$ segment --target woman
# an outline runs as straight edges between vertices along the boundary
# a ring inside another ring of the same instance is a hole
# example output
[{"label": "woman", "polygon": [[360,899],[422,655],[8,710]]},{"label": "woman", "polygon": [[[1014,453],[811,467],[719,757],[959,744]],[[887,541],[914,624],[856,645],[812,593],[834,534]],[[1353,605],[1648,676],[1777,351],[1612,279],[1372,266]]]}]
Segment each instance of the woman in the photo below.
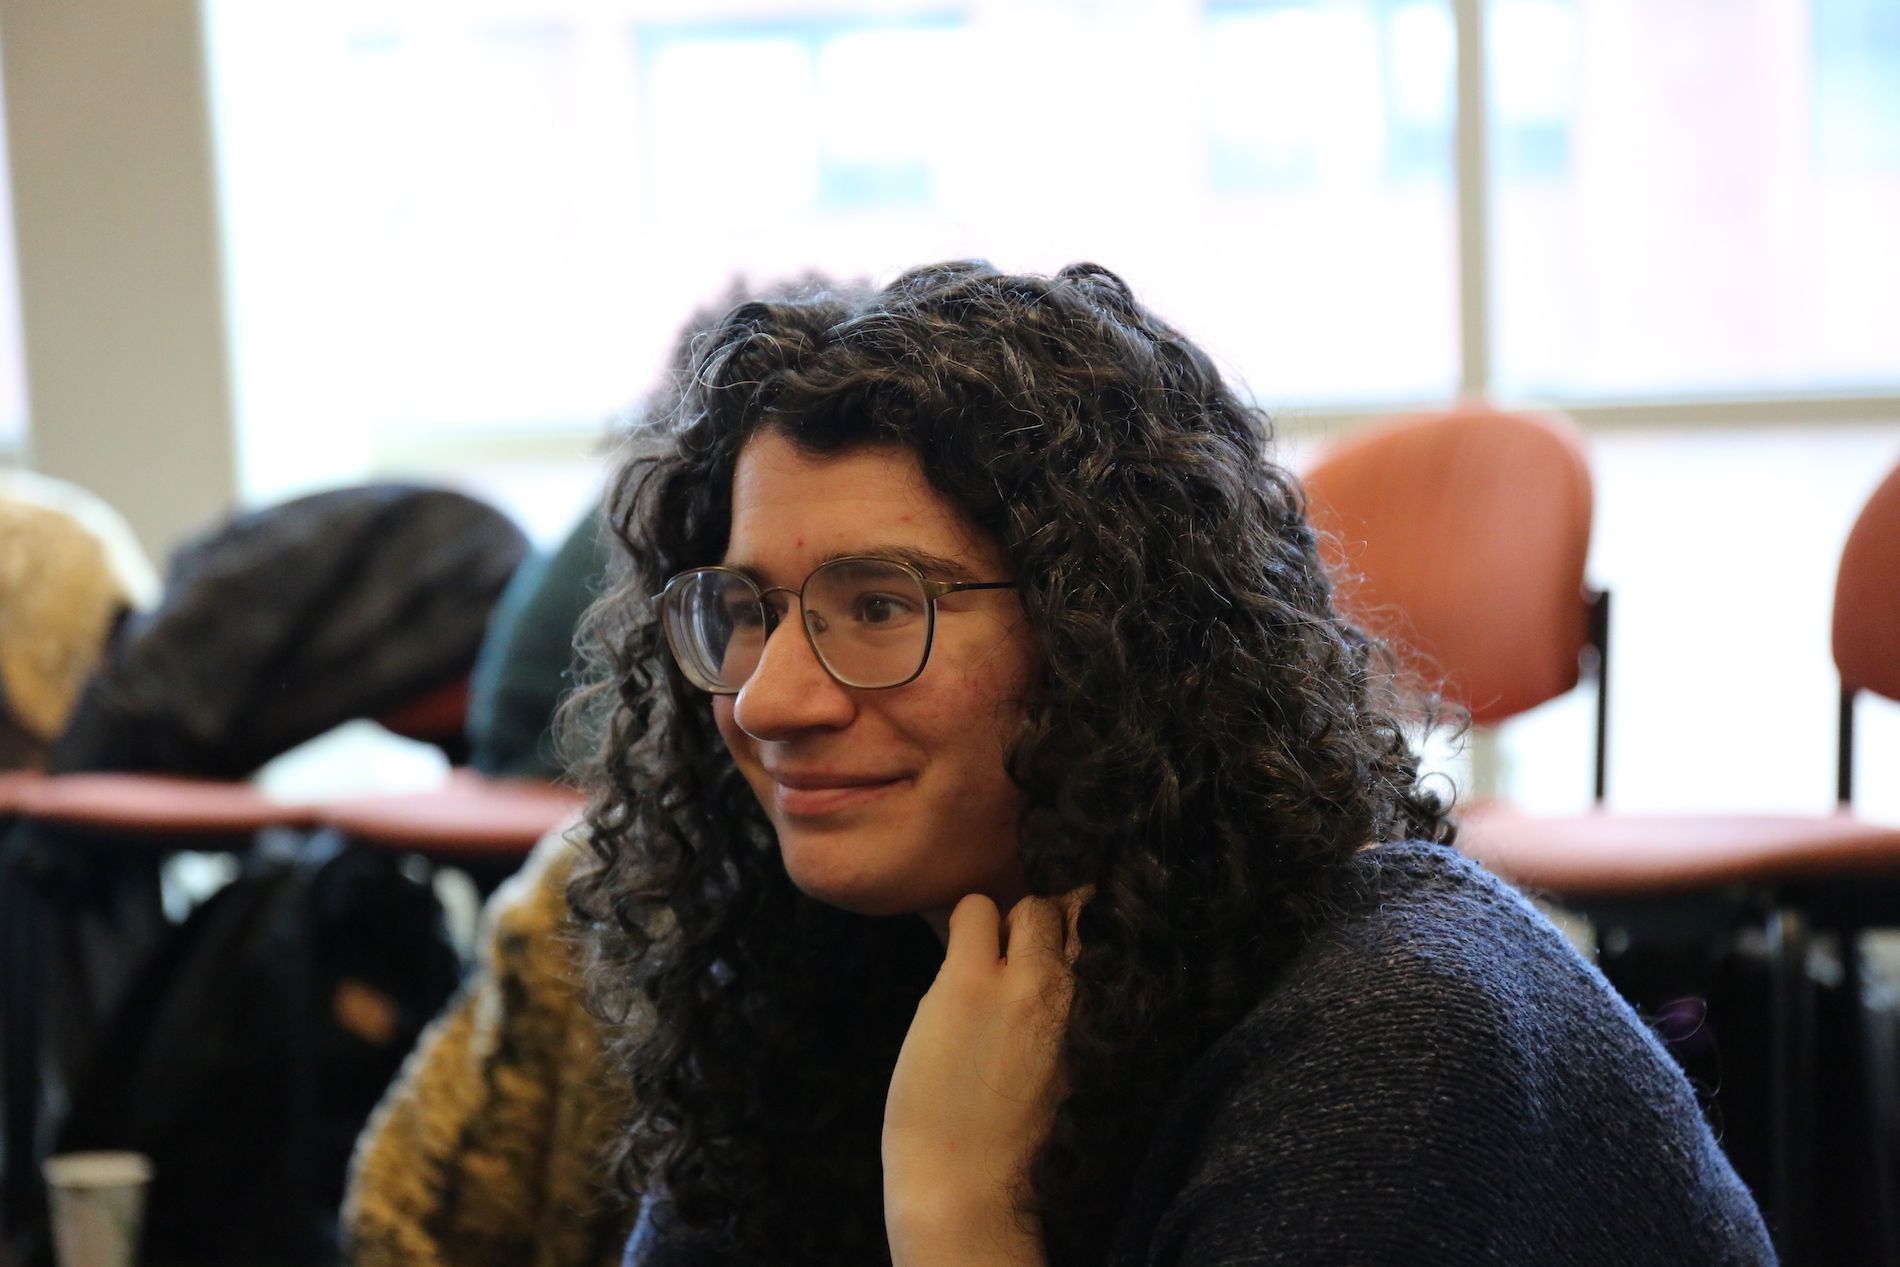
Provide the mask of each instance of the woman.
[{"label": "woman", "polygon": [[1198,349],[1141,307],[1118,277],[1089,264],[1043,279],[961,262],[913,271],[876,295],[739,306],[706,344],[678,410],[626,462],[611,509],[631,566],[591,619],[603,675],[588,868],[571,894],[594,933],[593,977],[635,1110],[618,1159],[624,1185],[645,1201],[628,1262],[1770,1262],[1763,1226],[1668,1058],[1597,976],[1527,904],[1451,852],[1444,803],[1421,787],[1379,650],[1337,616],[1293,479],[1264,459],[1264,428]]}]

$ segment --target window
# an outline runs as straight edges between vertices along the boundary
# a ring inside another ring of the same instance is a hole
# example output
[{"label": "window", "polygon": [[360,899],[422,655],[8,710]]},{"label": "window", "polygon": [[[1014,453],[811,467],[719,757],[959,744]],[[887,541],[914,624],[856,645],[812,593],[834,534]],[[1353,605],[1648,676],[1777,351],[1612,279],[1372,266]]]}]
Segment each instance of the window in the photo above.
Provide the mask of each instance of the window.
[{"label": "window", "polygon": [[1007,267],[1047,268],[1090,257],[1121,270],[1276,406],[1401,401],[1451,391],[1457,362],[1450,10],[1445,0],[1157,5],[1094,2],[829,4],[491,3],[473,7],[214,3],[208,17],[249,489],[255,494],[360,471],[390,435],[592,429],[647,387],[680,320],[742,273],[758,281],[808,271],[875,278],[928,259],[979,254]]},{"label": "window", "polygon": [[1495,352],[1500,392],[1569,399],[1778,394],[1890,389],[1900,381],[1900,353],[1891,300],[1900,287],[1900,70],[1900,7],[1877,0],[1682,0],[1662,6],[1635,0],[1493,0],[1488,6]]},{"label": "window", "polygon": [[1198,35],[1200,55],[1194,74],[1202,105],[1196,131],[1205,138],[1206,192],[1176,213],[1206,244],[1191,266],[1203,284],[1177,318],[1234,357],[1255,393],[1279,406],[1443,397],[1454,389],[1457,377],[1455,188],[1452,156],[1454,41],[1448,4],[1338,3],[1210,4]]},{"label": "window", "polygon": [[[429,454],[401,470],[454,471],[551,540],[577,515],[599,463],[586,455],[602,421],[648,386],[680,320],[742,273],[758,281],[804,272],[880,277],[920,260],[975,254],[1023,269],[1094,257],[1123,272],[1275,410],[1369,414],[1450,395],[1468,358],[1474,386],[1653,424],[1595,437],[1602,524],[1593,572],[1619,594],[1613,785],[1620,802],[1656,807],[1733,802],[1740,759],[1716,746],[1680,753],[1681,717],[1713,717],[1742,735],[1762,682],[1819,710],[1784,709],[1776,778],[1743,789],[1760,809],[1826,803],[1826,589],[1846,516],[1894,453],[1893,398],[1900,386],[1900,5],[1876,0],[1470,0],[1488,55],[1477,117],[1459,119],[1458,33],[1450,0],[487,0],[472,5],[216,0],[207,4],[249,497],[395,468],[392,451]],[[1799,580],[1781,614],[1717,658],[1680,642],[1736,581],[1705,568],[1690,578],[1652,544],[1667,514],[1677,532],[1754,533],[1734,566]],[[1489,305],[1461,305],[1460,242],[1477,208],[1489,223],[1461,275],[1488,279]],[[1715,441],[1713,400],[1751,399],[1756,428]],[[1528,756],[1508,782],[1554,809],[1583,785],[1535,787]],[[1485,137],[1488,171],[1453,165],[1475,128]],[[1552,754],[1527,718],[1538,770],[1583,769]],[[1798,508],[1798,533],[1759,516],[1763,503]],[[1645,414],[1618,405],[1635,397],[1677,403]]]}]

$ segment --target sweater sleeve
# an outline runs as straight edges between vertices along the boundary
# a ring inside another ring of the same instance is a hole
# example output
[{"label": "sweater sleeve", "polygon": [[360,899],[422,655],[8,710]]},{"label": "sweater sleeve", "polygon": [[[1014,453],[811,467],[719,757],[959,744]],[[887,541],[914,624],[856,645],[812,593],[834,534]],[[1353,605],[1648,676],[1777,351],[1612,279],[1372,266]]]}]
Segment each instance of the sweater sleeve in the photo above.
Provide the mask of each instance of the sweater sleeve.
[{"label": "sweater sleeve", "polygon": [[1678,1069],[1627,1007],[1528,905],[1495,887],[1472,886],[1415,919],[1397,902],[1319,948],[1191,1074],[1184,1097],[1161,1125],[1152,1162],[1167,1171],[1139,1262],[1197,1267],[1312,1263],[1577,1265],[1760,1264],[1775,1261],[1759,1212],[1722,1154]]},{"label": "sweater sleeve", "polygon": [[601,1160],[618,1116],[603,1073],[598,1034],[579,997],[569,946],[562,934],[573,847],[556,834],[543,841],[520,873],[492,898],[485,918],[479,966],[453,1004],[427,1031],[359,1140],[342,1213],[350,1261],[359,1267],[584,1267],[617,1262],[632,1215],[610,1196]]}]

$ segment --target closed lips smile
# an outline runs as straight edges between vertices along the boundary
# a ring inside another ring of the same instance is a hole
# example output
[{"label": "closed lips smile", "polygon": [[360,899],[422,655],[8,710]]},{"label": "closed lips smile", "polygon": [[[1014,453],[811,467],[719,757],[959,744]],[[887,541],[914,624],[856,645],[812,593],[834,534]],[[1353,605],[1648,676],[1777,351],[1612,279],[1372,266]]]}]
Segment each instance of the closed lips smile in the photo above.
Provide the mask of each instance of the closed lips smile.
[{"label": "closed lips smile", "polygon": [[876,799],[892,791],[908,781],[908,776],[772,773],[775,806],[781,813],[795,817],[821,815],[857,806]]}]

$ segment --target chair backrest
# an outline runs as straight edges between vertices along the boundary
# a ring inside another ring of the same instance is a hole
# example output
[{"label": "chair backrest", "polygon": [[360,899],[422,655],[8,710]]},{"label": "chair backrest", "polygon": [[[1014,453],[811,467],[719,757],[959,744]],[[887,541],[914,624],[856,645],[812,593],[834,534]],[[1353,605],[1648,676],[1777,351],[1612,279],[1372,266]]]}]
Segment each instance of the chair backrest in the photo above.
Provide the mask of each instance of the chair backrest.
[{"label": "chair backrest", "polygon": [[1845,691],[1867,690],[1900,701],[1900,468],[1898,464],[1875,490],[1857,518],[1842,551],[1836,587],[1832,625],[1833,654]]},{"label": "chair backrest", "polygon": [[1568,420],[1554,415],[1502,411],[1478,401],[1395,419],[1349,437],[1327,453],[1305,476],[1311,519],[1324,535],[1341,607],[1353,620],[1406,653],[1480,724],[1500,721],[1573,689],[1580,677],[1580,654],[1591,641],[1591,607],[1584,580],[1592,517],[1592,482],[1580,435]]}]

